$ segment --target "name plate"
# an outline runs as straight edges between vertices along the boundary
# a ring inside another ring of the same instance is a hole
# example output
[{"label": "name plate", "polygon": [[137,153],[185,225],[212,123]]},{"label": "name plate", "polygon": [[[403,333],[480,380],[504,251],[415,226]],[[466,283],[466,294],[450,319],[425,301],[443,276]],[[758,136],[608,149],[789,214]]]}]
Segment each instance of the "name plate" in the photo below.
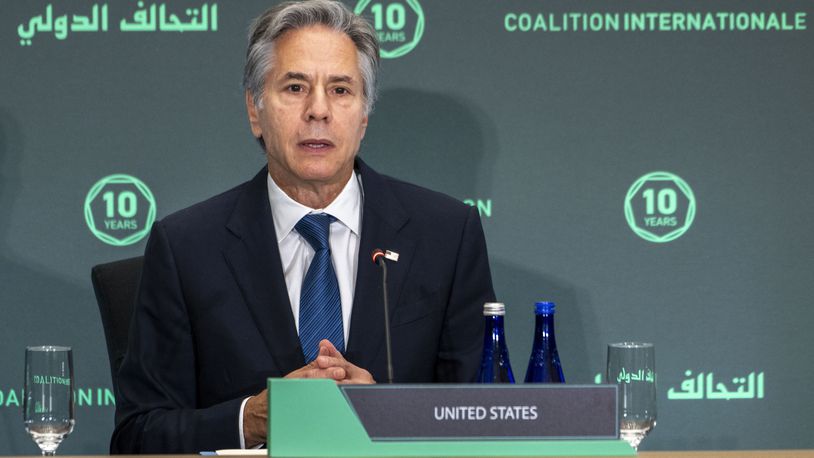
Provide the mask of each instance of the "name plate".
[{"label": "name plate", "polygon": [[568,439],[615,439],[619,437],[617,414],[617,385],[561,385],[549,384],[503,385],[463,385],[437,384],[433,385],[395,385],[339,386],[370,438],[375,441],[435,440]]}]

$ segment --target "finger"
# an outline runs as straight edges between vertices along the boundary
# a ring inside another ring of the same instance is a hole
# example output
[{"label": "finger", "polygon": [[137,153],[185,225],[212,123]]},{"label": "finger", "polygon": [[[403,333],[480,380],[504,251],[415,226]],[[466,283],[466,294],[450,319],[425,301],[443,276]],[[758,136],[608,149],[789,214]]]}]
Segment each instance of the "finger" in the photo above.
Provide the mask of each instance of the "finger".
[{"label": "finger", "polygon": [[369,375],[365,377],[347,377],[340,380],[337,380],[337,384],[347,385],[354,384],[352,385],[372,384],[376,383],[374,379]]},{"label": "finger", "polygon": [[369,371],[354,365],[350,364],[345,368],[348,376],[344,379],[353,381],[353,383],[362,384],[372,384],[376,383]]},{"label": "finger", "polygon": [[345,367],[350,364],[344,358],[340,358],[329,356],[318,356],[314,361],[315,368],[324,369],[331,367]]},{"label": "finger", "polygon": [[342,357],[340,352],[336,348],[328,339],[322,339],[319,344],[319,355],[329,356],[334,357]]},{"label": "finger", "polygon": [[290,379],[297,378],[303,378],[303,374],[307,366],[306,367],[298,369],[289,373],[284,376],[284,378]]},{"label": "finger", "polygon": [[321,367],[315,360],[302,367],[284,376],[284,378],[290,379],[303,378],[328,378],[336,380],[344,378],[347,374],[346,371],[337,364],[333,363],[328,363]]},{"label": "finger", "polygon": [[347,376],[347,371],[343,368],[334,368],[330,370],[330,377],[335,380],[340,381],[346,378]]},{"label": "finger", "polygon": [[[374,384],[376,383],[369,371],[354,365],[344,360],[340,367],[345,371],[345,375],[340,383],[347,384]],[[320,357],[323,358],[328,362],[328,357]],[[336,361],[331,361],[332,363]]]},{"label": "finger", "polygon": [[341,380],[346,378],[347,374],[346,370],[340,367],[330,367],[325,369],[311,369],[304,371],[301,378],[318,379],[326,379]]},{"label": "finger", "polygon": [[284,378],[303,378],[306,371],[319,368],[315,361],[312,361],[305,366],[304,366],[290,373],[285,375]]}]

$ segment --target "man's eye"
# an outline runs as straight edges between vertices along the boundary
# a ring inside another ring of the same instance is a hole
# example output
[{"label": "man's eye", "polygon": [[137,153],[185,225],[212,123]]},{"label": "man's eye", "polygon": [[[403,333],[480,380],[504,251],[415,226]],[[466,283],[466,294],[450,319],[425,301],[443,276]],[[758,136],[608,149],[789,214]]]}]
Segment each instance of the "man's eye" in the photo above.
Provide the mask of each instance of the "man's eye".
[{"label": "man's eye", "polygon": [[301,92],[303,91],[303,87],[301,85],[297,84],[293,84],[288,86],[288,90],[291,92]]},{"label": "man's eye", "polygon": [[346,88],[342,87],[338,87],[334,89],[334,92],[339,95],[344,95],[349,94],[349,90]]}]

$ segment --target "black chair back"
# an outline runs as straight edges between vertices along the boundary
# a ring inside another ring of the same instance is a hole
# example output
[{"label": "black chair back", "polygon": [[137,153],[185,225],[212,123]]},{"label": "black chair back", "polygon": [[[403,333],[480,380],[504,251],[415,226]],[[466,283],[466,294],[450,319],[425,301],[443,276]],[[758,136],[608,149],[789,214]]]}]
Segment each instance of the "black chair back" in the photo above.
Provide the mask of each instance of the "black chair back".
[{"label": "black chair back", "polygon": [[129,329],[134,309],[143,263],[143,256],[97,265],[92,268],[91,275],[104,330],[110,363],[110,367],[114,392],[117,392],[117,374],[127,349]]}]

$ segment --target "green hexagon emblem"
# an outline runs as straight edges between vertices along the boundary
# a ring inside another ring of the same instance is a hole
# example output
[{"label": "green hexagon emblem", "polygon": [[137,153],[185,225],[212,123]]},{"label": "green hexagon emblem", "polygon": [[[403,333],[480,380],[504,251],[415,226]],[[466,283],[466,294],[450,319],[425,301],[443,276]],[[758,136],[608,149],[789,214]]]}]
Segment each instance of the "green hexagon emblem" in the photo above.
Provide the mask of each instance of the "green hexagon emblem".
[{"label": "green hexagon emblem", "polygon": [[366,15],[372,18],[372,23],[377,32],[380,44],[380,57],[385,58],[397,58],[406,54],[416,47],[423,35],[425,24],[424,14],[418,0],[359,0],[354,10],[356,15]]},{"label": "green hexagon emblem", "polygon": [[114,174],[103,178],[92,186],[86,197],[84,207],[85,220],[90,231],[99,239],[105,243],[115,246],[126,246],[136,243],[148,234],[156,216],[156,205],[154,196],[148,187],[138,178],[124,174]]},{"label": "green hexagon emblem", "polygon": [[685,233],[693,223],[696,212],[696,199],[690,187],[681,177],[669,172],[659,171],[649,173],[639,178],[631,185],[625,198],[624,211],[626,220],[633,232],[643,239],[655,243],[665,243],[676,239]]}]

